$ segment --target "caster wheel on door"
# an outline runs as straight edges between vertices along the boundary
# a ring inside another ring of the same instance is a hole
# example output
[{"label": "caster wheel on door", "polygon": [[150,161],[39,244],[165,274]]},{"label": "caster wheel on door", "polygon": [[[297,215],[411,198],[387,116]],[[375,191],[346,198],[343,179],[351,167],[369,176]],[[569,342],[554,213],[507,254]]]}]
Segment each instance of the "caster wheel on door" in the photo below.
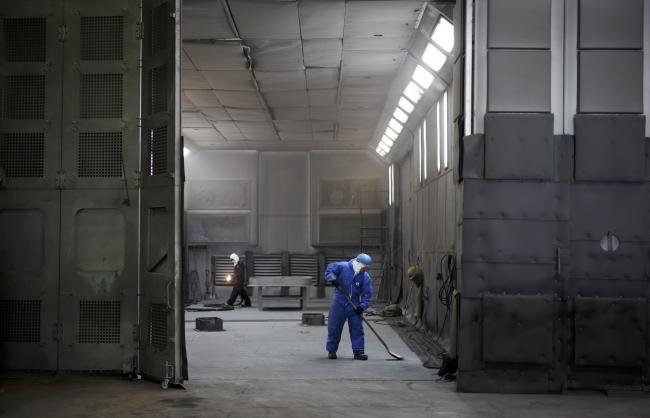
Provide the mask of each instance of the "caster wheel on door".
[{"label": "caster wheel on door", "polygon": [[169,381],[170,380],[166,379],[161,382],[161,388],[165,390],[168,389],[169,385]]}]

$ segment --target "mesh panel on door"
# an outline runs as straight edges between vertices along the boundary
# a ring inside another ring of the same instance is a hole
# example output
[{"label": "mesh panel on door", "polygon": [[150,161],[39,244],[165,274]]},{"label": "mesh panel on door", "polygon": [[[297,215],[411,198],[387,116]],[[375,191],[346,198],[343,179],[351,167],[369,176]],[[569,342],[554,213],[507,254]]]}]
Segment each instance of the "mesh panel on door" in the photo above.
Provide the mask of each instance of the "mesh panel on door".
[{"label": "mesh panel on door", "polygon": [[[231,286],[232,284],[226,280],[227,276],[234,274],[234,267],[233,263],[230,259],[229,255],[220,255],[216,256],[212,256],[212,270],[214,282],[215,286]],[[244,255],[240,256],[240,262],[246,263],[246,259]]]},{"label": "mesh panel on door", "polygon": [[167,173],[167,126],[151,129],[148,144],[148,155],[149,175],[153,176]]},{"label": "mesh panel on door", "polygon": [[167,75],[167,65],[161,65],[163,66],[156,67],[150,70],[151,95],[150,114],[160,113],[167,111],[167,88],[168,84]]},{"label": "mesh panel on door", "polygon": [[41,318],[41,301],[37,300],[0,300],[0,342],[27,343],[40,343]]},{"label": "mesh panel on door", "polygon": [[119,177],[123,175],[122,164],[122,132],[88,132],[79,134],[78,171],[78,177]]},{"label": "mesh panel on door", "polygon": [[10,62],[42,62],[46,60],[46,18],[7,18],[3,19],[5,47],[5,61]]},{"label": "mesh panel on door", "polygon": [[80,27],[81,37],[81,50],[80,52],[81,60],[88,61],[113,60],[123,60],[123,38],[124,20],[123,16],[92,16],[90,17],[81,17]]},{"label": "mesh panel on door", "polygon": [[151,56],[166,49],[167,45],[167,37],[169,22],[168,6],[166,2],[154,8],[151,12],[151,21],[149,35],[151,50]]},{"label": "mesh panel on door", "polygon": [[4,119],[15,120],[44,119],[45,111],[45,75],[10,75],[5,77],[4,82],[4,86],[3,115]]},{"label": "mesh panel on door", "polygon": [[81,74],[80,103],[80,118],[122,118],[123,114],[123,74]]},{"label": "mesh panel on door", "polygon": [[263,277],[282,276],[282,259],[280,255],[255,255],[254,260],[254,270],[255,276],[259,277]]},{"label": "mesh panel on door", "polygon": [[316,255],[307,255],[291,254],[290,257],[290,274],[293,276],[308,276],[312,277],[312,283],[317,283],[318,279],[318,259]]},{"label": "mesh panel on door", "polygon": [[119,301],[80,301],[79,314],[78,343],[105,344],[120,344],[120,314],[121,310]]},{"label": "mesh panel on door", "polygon": [[167,323],[168,309],[166,305],[162,304],[154,304],[149,304],[149,313],[148,318],[149,322],[148,337],[148,341],[150,345],[159,349],[164,350],[167,346],[168,338]]},{"label": "mesh panel on door", "polygon": [[0,166],[4,171],[5,177],[29,178],[40,177],[44,176],[44,133],[7,133],[0,136]]}]

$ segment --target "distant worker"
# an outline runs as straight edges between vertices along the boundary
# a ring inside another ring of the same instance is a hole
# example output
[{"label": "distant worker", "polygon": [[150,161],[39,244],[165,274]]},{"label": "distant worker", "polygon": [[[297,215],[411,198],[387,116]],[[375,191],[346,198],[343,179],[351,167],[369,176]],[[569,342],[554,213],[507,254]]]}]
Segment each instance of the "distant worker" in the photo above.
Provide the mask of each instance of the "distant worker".
[{"label": "distant worker", "polygon": [[242,305],[244,307],[251,307],[251,302],[245,287],[246,273],[246,266],[244,262],[240,261],[239,257],[235,252],[229,256],[234,265],[234,270],[231,279],[231,283],[233,284],[233,288],[230,297],[226,303],[231,306],[233,306],[238,295],[241,297]]},{"label": "distant worker", "polygon": [[[347,320],[355,360],[367,360],[368,356],[364,353],[364,334],[362,314],[369,306],[372,294],[372,284],[370,276],[367,272],[372,262],[371,257],[366,254],[359,254],[356,258],[346,262],[331,263],[327,267],[325,274],[325,280],[337,287],[329,310],[328,327],[328,335],[326,347],[329,359],[336,359],[343,326]],[[350,305],[341,291],[346,292],[355,306]]]}]

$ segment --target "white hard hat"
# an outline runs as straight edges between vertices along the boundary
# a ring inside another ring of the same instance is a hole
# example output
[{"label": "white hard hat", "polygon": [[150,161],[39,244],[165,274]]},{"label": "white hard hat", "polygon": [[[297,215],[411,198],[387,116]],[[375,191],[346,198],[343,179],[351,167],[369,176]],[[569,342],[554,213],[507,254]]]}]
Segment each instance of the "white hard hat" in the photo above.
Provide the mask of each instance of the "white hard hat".
[{"label": "white hard hat", "polygon": [[230,256],[230,260],[232,260],[235,264],[239,262],[239,257],[236,253],[232,253]]}]

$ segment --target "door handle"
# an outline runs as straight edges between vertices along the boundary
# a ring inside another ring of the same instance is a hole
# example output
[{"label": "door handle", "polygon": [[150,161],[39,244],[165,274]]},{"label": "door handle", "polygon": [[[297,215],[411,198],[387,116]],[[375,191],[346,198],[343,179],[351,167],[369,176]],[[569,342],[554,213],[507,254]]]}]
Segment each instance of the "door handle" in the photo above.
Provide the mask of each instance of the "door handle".
[{"label": "door handle", "polygon": [[173,310],[174,308],[175,307],[170,304],[170,289],[174,283],[174,282],[170,280],[170,281],[167,282],[166,289],[166,301],[168,309]]}]

